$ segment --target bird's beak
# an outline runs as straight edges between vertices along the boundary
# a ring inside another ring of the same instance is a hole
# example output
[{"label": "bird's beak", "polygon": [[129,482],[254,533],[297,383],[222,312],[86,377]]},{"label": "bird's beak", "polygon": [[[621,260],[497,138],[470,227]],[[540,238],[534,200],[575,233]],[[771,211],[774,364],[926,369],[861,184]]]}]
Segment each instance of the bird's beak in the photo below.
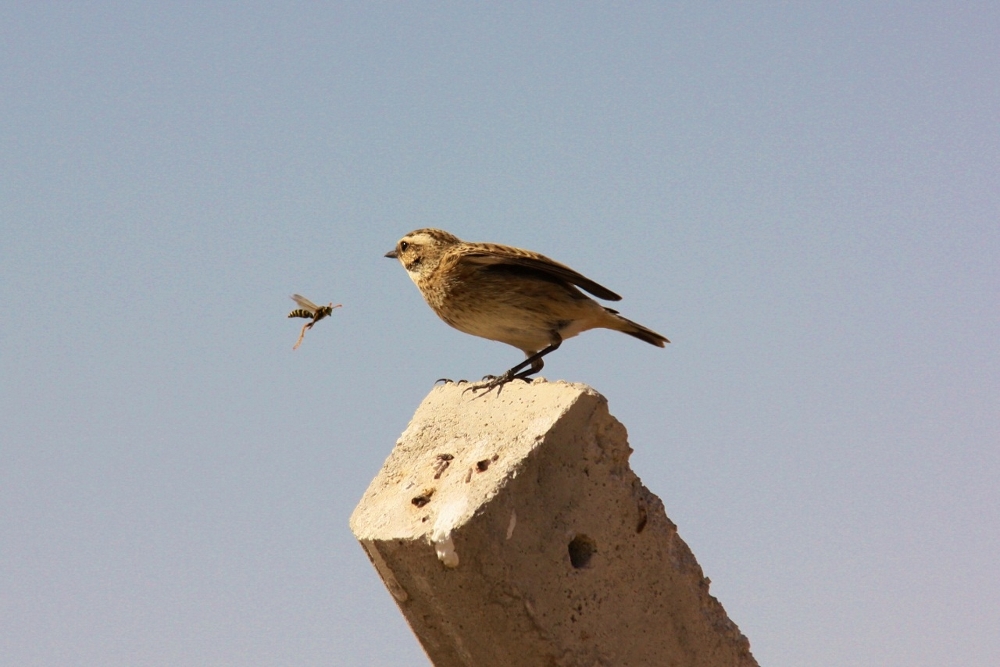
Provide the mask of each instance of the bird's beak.
[{"label": "bird's beak", "polygon": [[391,258],[395,259],[399,257],[398,256],[396,250],[392,250],[390,251],[383,256],[387,258]]}]

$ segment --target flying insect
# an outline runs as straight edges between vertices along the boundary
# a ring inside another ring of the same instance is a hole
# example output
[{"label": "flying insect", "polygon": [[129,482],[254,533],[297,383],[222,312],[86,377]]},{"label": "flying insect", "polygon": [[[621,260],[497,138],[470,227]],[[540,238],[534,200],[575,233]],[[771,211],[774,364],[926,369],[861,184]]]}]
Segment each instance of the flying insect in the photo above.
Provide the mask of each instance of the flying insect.
[{"label": "flying insect", "polygon": [[299,308],[293,310],[288,314],[288,318],[297,318],[312,319],[302,327],[298,340],[292,349],[295,350],[299,347],[307,330],[312,328],[317,322],[332,314],[333,309],[342,307],[341,304],[334,305],[331,301],[327,306],[319,306],[315,304],[308,299],[298,294],[292,294],[291,299],[297,303]]}]

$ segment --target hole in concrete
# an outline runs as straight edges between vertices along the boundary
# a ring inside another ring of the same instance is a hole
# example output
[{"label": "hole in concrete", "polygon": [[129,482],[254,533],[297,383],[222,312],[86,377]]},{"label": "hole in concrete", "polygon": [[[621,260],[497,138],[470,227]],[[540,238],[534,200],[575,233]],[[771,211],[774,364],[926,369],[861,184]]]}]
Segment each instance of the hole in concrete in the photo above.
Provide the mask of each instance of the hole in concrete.
[{"label": "hole in concrete", "polygon": [[454,457],[453,455],[445,453],[446,454],[437,454],[434,466],[435,474],[433,479],[439,479],[444,472],[446,471]]},{"label": "hole in concrete", "polygon": [[638,508],[639,512],[639,516],[636,528],[636,533],[641,533],[646,526],[648,519],[647,509],[641,506]]},{"label": "hole in concrete", "polygon": [[578,534],[573,539],[568,546],[568,552],[572,566],[576,569],[584,568],[588,566],[593,555],[597,550],[596,543],[586,535]]},{"label": "hole in concrete", "polygon": [[411,503],[417,507],[420,508],[428,504],[435,490],[431,489],[411,499]]},{"label": "hole in concrete", "polygon": [[488,469],[491,462],[489,459],[484,459],[477,462],[476,467],[479,472],[484,472]]}]

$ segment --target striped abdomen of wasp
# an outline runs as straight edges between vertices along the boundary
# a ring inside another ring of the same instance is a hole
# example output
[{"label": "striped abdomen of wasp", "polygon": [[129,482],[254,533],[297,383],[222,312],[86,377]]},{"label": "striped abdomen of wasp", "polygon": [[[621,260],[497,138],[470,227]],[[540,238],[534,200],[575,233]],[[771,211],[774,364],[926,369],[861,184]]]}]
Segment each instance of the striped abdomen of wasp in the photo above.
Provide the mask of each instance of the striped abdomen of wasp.
[{"label": "striped abdomen of wasp", "polygon": [[316,311],[308,311],[304,309],[296,309],[290,312],[288,316],[290,318],[295,318],[314,319],[317,321],[332,314],[333,307],[332,302],[331,305],[319,307]]}]

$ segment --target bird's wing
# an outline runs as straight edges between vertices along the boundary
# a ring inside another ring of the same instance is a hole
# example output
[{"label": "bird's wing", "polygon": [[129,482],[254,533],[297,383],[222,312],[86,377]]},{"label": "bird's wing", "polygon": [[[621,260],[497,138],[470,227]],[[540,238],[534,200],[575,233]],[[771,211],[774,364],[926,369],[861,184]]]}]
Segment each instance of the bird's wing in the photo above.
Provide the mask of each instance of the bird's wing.
[{"label": "bird's wing", "polygon": [[298,294],[293,294],[291,297],[300,307],[313,313],[315,313],[320,307],[318,306],[306,298]]},{"label": "bird's wing", "polygon": [[520,266],[536,270],[579,287],[599,298],[616,302],[622,298],[617,294],[564,265],[539,254],[517,248],[495,244],[471,244],[461,254],[461,261],[478,266],[501,265]]}]

